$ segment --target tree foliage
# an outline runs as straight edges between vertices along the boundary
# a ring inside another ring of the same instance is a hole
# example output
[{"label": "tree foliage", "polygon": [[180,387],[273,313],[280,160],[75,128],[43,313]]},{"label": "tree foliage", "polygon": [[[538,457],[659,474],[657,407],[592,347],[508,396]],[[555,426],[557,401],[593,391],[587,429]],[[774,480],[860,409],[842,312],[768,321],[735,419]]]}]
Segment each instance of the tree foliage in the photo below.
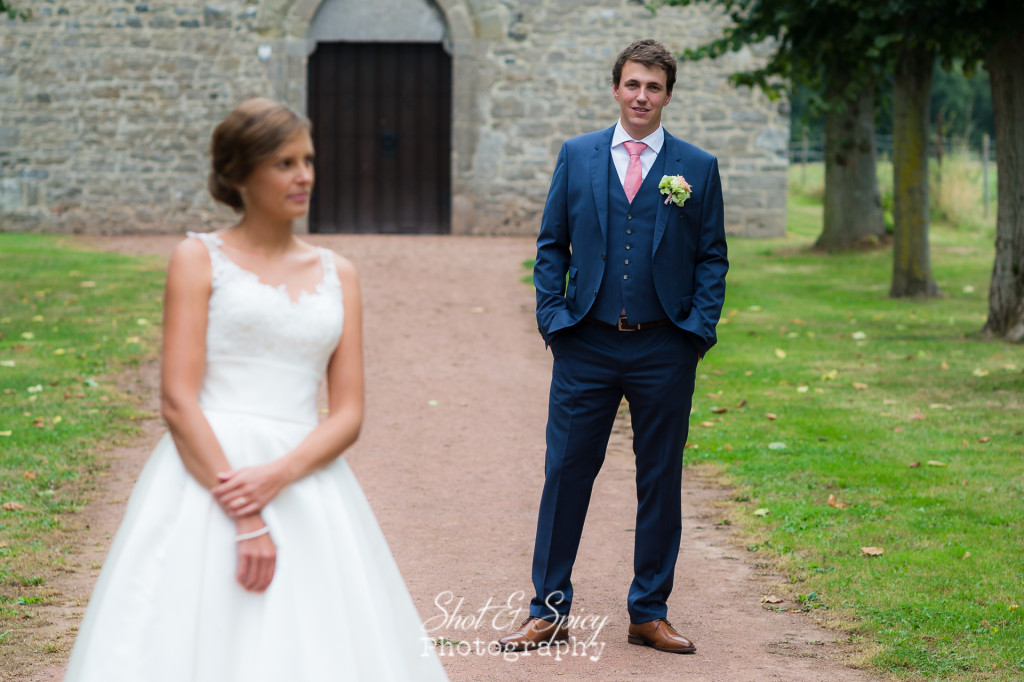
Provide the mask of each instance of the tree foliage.
[{"label": "tree foliage", "polygon": [[[772,99],[787,93],[790,80],[800,85],[807,96],[806,105],[815,113],[855,100],[862,89],[871,86],[886,73],[881,57],[899,37],[880,31],[872,18],[879,12],[872,3],[846,0],[653,0],[647,4],[653,12],[662,6],[687,6],[699,3],[718,5],[732,21],[719,38],[684,52],[684,57],[693,60],[717,57],[751,44],[773,41],[774,49],[762,67],[732,74],[731,79],[735,84],[761,88]],[[833,76],[839,73],[850,76],[843,79],[843,88],[830,97],[823,96],[835,80]]]},{"label": "tree foliage", "polygon": [[11,19],[19,18],[23,20],[28,20],[31,16],[31,10],[19,10],[13,6],[9,0],[0,0],[0,14],[6,14]]}]

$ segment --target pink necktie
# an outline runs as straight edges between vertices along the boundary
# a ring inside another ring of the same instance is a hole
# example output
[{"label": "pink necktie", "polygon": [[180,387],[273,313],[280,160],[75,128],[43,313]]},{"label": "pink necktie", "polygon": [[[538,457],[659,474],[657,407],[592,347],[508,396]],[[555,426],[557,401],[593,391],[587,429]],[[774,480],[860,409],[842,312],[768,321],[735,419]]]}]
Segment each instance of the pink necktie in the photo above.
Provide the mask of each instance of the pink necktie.
[{"label": "pink necktie", "polygon": [[631,203],[642,183],[642,168],[640,155],[647,145],[641,142],[627,141],[623,143],[629,154],[629,160],[624,181],[624,188],[628,201]]}]

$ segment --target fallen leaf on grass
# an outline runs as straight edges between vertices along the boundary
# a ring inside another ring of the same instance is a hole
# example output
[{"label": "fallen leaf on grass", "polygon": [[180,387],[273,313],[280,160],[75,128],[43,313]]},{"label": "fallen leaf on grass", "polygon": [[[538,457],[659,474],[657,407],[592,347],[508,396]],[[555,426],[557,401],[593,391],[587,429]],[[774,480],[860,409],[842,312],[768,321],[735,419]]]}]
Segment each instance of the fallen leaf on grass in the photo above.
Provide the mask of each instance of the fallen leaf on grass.
[{"label": "fallen leaf on grass", "polygon": [[921,466],[920,462],[915,461],[915,462],[910,463],[909,466],[911,468],[918,468]]},{"label": "fallen leaf on grass", "polygon": [[714,427],[716,423],[709,421],[703,421],[699,424],[703,427]]},{"label": "fallen leaf on grass", "polygon": [[950,368],[948,364],[946,362],[942,362],[940,366],[940,369],[944,371],[948,370]]},{"label": "fallen leaf on grass", "polygon": [[765,418],[771,421],[773,421],[777,419],[777,415],[773,413],[765,413]]},{"label": "fallen leaf on grass", "polygon": [[805,385],[802,385],[797,387],[797,392],[802,394],[803,393],[807,393],[809,389],[809,387]]},{"label": "fallen leaf on grass", "polygon": [[10,430],[6,430],[4,431],[0,431],[0,437],[10,437],[14,431]]},{"label": "fallen leaf on grass", "polygon": [[760,600],[760,603],[777,604],[784,602],[782,599],[774,595],[763,595]]},{"label": "fallen leaf on grass", "polygon": [[753,514],[760,517],[764,517],[770,514],[770,510],[765,508],[761,508],[754,511]]},{"label": "fallen leaf on grass", "polygon": [[773,351],[777,357],[781,359],[785,359],[786,357],[786,352],[781,349],[777,348]]},{"label": "fallen leaf on grass", "polygon": [[867,556],[879,556],[884,553],[884,549],[879,547],[868,546],[870,547],[860,547],[862,553]]},{"label": "fallen leaf on grass", "polygon": [[979,444],[980,443],[987,443],[991,441],[990,437],[982,437],[978,439]]},{"label": "fallen leaf on grass", "polygon": [[919,408],[915,408],[913,413],[910,417],[911,420],[925,420],[926,418],[924,414],[922,414]]},{"label": "fallen leaf on grass", "polygon": [[737,403],[736,407],[739,408],[745,407],[747,403],[746,399],[742,399]]},{"label": "fallen leaf on grass", "polygon": [[770,450],[784,450],[788,446],[783,442],[772,442],[767,445]]},{"label": "fallen leaf on grass", "polygon": [[711,412],[715,414],[723,414],[727,412],[727,408],[721,407],[711,407]]},{"label": "fallen leaf on grass", "polygon": [[830,506],[837,508],[845,508],[848,504],[848,503],[837,501],[834,494],[830,494],[827,503]]},{"label": "fallen leaf on grass", "polygon": [[988,375],[989,371],[981,368],[977,368],[971,373],[977,377],[984,377]]},{"label": "fallen leaf on grass", "polygon": [[939,461],[933,460],[929,460],[927,463],[928,466],[939,467],[944,467],[947,465],[944,463]]},{"label": "fallen leaf on grass", "polygon": [[821,379],[824,381],[837,379],[838,375],[838,370],[833,369],[826,373],[822,374]]},{"label": "fallen leaf on grass", "polygon": [[962,559],[965,559],[963,560],[970,558],[971,554],[968,550],[963,556]]},{"label": "fallen leaf on grass", "polygon": [[23,473],[23,477],[28,480],[33,480],[37,478],[37,474],[34,472],[30,471],[26,471]]},{"label": "fallen leaf on grass", "polygon": [[868,388],[868,385],[864,383],[858,382],[853,382],[852,386],[853,384],[854,389],[859,390],[864,390]]},{"label": "fallen leaf on grass", "polygon": [[2,505],[2,508],[7,511],[18,511],[24,509],[24,505],[20,503],[11,501],[13,502],[7,502]]}]

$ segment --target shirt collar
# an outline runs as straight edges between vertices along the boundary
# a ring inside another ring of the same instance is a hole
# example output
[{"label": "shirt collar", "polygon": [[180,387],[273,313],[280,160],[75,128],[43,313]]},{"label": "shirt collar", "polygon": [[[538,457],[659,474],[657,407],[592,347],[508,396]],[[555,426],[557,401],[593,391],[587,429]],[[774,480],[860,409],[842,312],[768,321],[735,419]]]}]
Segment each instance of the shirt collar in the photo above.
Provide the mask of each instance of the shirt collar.
[{"label": "shirt collar", "polygon": [[[648,136],[638,141],[647,144],[655,153],[659,153],[663,145],[665,132],[663,126],[659,125],[657,129]],[[621,118],[616,124],[613,134],[611,146],[614,147],[632,139],[621,126]]]}]

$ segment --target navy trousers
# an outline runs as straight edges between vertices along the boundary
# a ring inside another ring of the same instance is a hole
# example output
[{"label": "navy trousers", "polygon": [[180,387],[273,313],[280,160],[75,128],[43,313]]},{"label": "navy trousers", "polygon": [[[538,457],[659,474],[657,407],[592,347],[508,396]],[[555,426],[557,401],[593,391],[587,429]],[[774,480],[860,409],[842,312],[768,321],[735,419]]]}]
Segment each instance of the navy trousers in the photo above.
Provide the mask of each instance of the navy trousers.
[{"label": "navy trousers", "polygon": [[698,357],[688,333],[669,325],[629,333],[585,321],[560,333],[550,342],[554,358],[546,436],[545,482],[540,505],[532,571],[535,592],[529,614],[550,620],[569,614],[573,594],[571,578],[594,482],[603,462],[609,437],[622,397],[629,401],[636,466],[637,506],[634,555],[634,577],[626,600],[631,622],[638,623],[666,617],[681,533],[681,483],[682,463]]}]

